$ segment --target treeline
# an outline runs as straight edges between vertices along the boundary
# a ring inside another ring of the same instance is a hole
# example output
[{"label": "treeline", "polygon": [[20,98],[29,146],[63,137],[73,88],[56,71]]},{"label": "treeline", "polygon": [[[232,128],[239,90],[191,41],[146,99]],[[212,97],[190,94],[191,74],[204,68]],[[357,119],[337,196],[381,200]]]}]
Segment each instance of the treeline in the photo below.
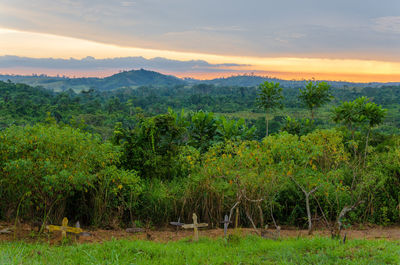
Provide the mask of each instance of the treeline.
[{"label": "treeline", "polygon": [[[137,112],[141,112],[148,116],[166,113],[169,107],[177,111],[184,109],[188,112],[200,110],[222,114],[237,118],[244,118],[248,126],[253,126],[257,128],[256,137],[260,140],[265,134],[265,127],[264,118],[262,114],[263,110],[258,107],[256,100],[258,92],[256,87],[231,87],[202,84],[194,85],[189,87],[185,86],[156,87],[146,86],[135,88],[127,88],[108,91],[100,91],[92,89],[76,93],[72,89],[57,93],[37,87],[32,87],[22,84],[0,82],[0,128],[5,128],[12,124],[22,125],[35,123],[43,120],[49,115],[53,117],[59,122],[73,126],[84,126],[87,131],[100,134],[104,138],[112,137],[112,130],[116,122],[122,122],[125,127],[134,127],[133,117]],[[389,86],[380,88],[353,88],[331,89],[333,101],[319,111],[323,114],[315,116],[315,124],[327,128],[335,126],[329,116],[329,110],[343,101],[353,100],[362,96],[366,96],[378,104],[388,109],[388,114],[383,125],[379,130],[389,133],[397,132],[400,125],[400,110],[397,103],[400,102],[400,88],[395,86]],[[282,88],[284,110],[275,113],[271,118],[270,127],[271,132],[278,132],[287,122],[287,116],[291,116],[297,119],[309,118],[308,114],[304,114],[305,107],[299,99],[299,87]]]},{"label": "treeline", "polygon": [[[247,126],[244,120],[230,120],[206,111],[176,111],[169,109],[166,113],[151,115],[128,100],[125,108],[107,112],[102,107],[93,114],[123,118],[114,120],[111,136],[106,140],[87,131],[87,123],[78,121],[74,115],[67,121],[44,108],[42,116],[25,122],[41,122],[31,126],[9,125],[0,131],[0,219],[25,221],[58,222],[65,216],[74,221],[97,226],[164,225],[173,220],[189,221],[193,212],[214,226],[238,206],[240,225],[262,227],[267,223],[271,225],[292,225],[312,228],[314,224],[325,225],[335,234],[347,225],[357,223],[373,223],[386,225],[400,222],[400,139],[398,135],[383,134],[379,129],[387,114],[383,108],[365,97],[351,99],[336,105],[330,112],[332,128],[326,129],[315,123],[326,104],[336,104],[328,85],[310,83],[298,93],[297,102],[310,103],[308,120],[286,119],[279,132],[257,140],[256,128]],[[2,89],[8,89],[9,96],[2,95],[2,111],[7,119],[35,116],[17,108],[5,109],[18,99],[11,89],[16,88],[19,93],[33,93],[29,99],[33,106],[60,106],[59,94],[22,85],[2,83]],[[273,112],[271,102],[287,103],[285,90],[273,83],[266,83],[254,90],[253,102]],[[102,93],[90,92],[67,96],[78,104],[66,104],[65,113],[76,111],[72,106],[80,106],[88,110],[92,101],[79,101]],[[315,105],[314,99],[330,98]],[[261,99],[275,94],[272,101]],[[98,101],[101,106],[108,101]],[[126,99],[118,99],[121,104]]]}]

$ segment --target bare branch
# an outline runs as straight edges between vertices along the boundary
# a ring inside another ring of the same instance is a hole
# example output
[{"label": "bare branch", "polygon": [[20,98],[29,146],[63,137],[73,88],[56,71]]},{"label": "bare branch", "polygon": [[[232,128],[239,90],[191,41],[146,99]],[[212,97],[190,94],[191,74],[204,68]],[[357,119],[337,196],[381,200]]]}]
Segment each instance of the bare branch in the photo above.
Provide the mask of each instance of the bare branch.
[{"label": "bare branch", "polygon": [[323,185],[321,184],[317,186],[312,189],[309,193],[310,194],[312,194]]},{"label": "bare branch", "polygon": [[233,206],[230,211],[229,218],[229,222],[231,219],[231,217],[233,213],[233,211],[240,203],[240,198],[239,196],[238,200]]},{"label": "bare branch", "polygon": [[341,221],[345,216],[347,213],[353,210],[359,206],[361,204],[365,202],[363,201],[358,201],[358,202],[351,206],[345,206],[340,213],[337,220],[339,230],[339,234],[341,230],[343,225]]},{"label": "bare branch", "polygon": [[247,217],[250,221],[253,227],[253,228],[258,235],[261,235],[260,231],[258,231],[249,213],[247,208],[245,206],[245,212]]},{"label": "bare branch", "polygon": [[290,179],[301,189],[304,194],[307,194],[307,192],[303,187],[303,186],[298,183],[291,175],[289,175]]},{"label": "bare branch", "polygon": [[277,225],[274,217],[273,214],[272,204],[270,204],[270,212],[272,220],[276,229],[277,228],[279,227]]},{"label": "bare branch", "polygon": [[246,191],[244,188],[241,192],[241,193],[246,200],[252,202],[256,202],[256,203],[261,202],[265,199],[264,198],[258,199],[252,200],[254,199],[249,199],[246,195]]},{"label": "bare branch", "polygon": [[325,221],[327,226],[330,231],[332,231],[333,228],[332,227],[328,221],[323,211],[322,207],[321,207],[319,202],[315,196],[313,195],[312,195],[315,200],[316,201],[321,212],[324,220]]}]

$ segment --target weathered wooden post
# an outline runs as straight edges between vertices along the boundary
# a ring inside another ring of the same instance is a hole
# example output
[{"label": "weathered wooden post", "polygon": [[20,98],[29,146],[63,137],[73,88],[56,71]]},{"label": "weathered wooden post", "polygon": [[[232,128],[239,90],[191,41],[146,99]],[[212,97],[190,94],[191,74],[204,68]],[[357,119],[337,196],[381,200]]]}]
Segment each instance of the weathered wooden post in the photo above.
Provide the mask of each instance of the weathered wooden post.
[{"label": "weathered wooden post", "polygon": [[66,238],[67,232],[68,220],[65,216],[62,221],[61,231],[62,233],[62,238]]},{"label": "weathered wooden post", "polygon": [[198,241],[198,227],[197,216],[194,212],[193,217],[193,221],[194,237],[194,241]]},{"label": "weathered wooden post", "polygon": [[227,235],[227,229],[230,223],[231,223],[229,219],[228,215],[225,215],[224,220],[223,222],[220,222],[224,224],[224,237],[228,236]]},{"label": "weathered wooden post", "polygon": [[[80,230],[81,226],[80,228],[80,223],[78,220],[75,224],[75,228],[79,228]],[[79,240],[81,233],[77,233],[79,234],[75,234],[76,240]]]},{"label": "weathered wooden post", "polygon": [[198,241],[199,238],[198,233],[198,228],[202,227],[206,227],[209,225],[206,223],[198,223],[197,220],[197,216],[194,212],[193,215],[193,224],[185,224],[181,226],[185,229],[194,229],[194,241]]}]

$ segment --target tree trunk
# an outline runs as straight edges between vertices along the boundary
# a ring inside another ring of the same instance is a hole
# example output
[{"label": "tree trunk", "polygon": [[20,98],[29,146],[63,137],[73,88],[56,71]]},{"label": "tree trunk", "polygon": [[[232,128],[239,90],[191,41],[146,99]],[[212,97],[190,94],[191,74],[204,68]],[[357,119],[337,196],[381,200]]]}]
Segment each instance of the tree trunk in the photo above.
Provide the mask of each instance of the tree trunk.
[{"label": "tree trunk", "polygon": [[311,109],[311,117],[313,121],[314,119],[314,109]]},{"label": "tree trunk", "polygon": [[355,205],[349,206],[347,206],[343,207],[343,208],[338,216],[336,223],[336,225],[333,233],[332,234],[332,238],[340,238],[340,234],[343,227],[342,220],[346,215],[348,212],[352,211],[357,208],[360,204],[364,203],[364,201],[359,201],[354,204]]},{"label": "tree trunk", "polygon": [[261,207],[258,203],[257,207],[258,206],[260,218],[260,224],[261,230],[264,229],[264,223],[263,212]]},{"label": "tree trunk", "polygon": [[308,234],[311,235],[312,233],[312,226],[311,213],[310,209],[309,200],[310,193],[305,193],[306,199],[306,206],[308,221]]},{"label": "tree trunk", "polygon": [[269,124],[268,111],[266,113],[266,119],[265,117],[266,123],[266,135],[268,138],[269,132]]},{"label": "tree trunk", "polygon": [[290,175],[290,177],[295,184],[299,187],[304,194],[305,196],[306,202],[306,206],[308,222],[308,234],[311,235],[312,233],[312,223],[310,207],[309,199],[310,195],[311,195],[318,190],[321,185],[315,187],[311,190],[307,192],[307,190],[301,185],[292,177]]},{"label": "tree trunk", "polygon": [[270,205],[270,212],[272,220],[274,224],[275,228],[278,228],[277,224],[273,215],[273,212],[272,205]]},{"label": "tree trunk", "polygon": [[367,155],[368,144],[370,132],[371,130],[371,128],[369,128],[366,138],[365,152],[364,155],[363,167],[365,168],[366,161]]}]

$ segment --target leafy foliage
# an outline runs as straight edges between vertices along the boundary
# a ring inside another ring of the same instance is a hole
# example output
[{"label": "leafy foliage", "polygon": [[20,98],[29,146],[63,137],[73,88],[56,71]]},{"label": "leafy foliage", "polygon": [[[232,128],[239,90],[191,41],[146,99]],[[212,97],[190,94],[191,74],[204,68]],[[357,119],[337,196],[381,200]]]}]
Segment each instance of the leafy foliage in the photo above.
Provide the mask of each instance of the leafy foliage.
[{"label": "leafy foliage", "polygon": [[322,82],[314,83],[310,81],[305,87],[304,89],[299,89],[300,93],[299,98],[310,111],[311,113],[311,118],[314,119],[314,113],[315,109],[319,108],[330,101],[332,99],[332,95],[330,93],[330,87],[326,82]]},{"label": "leafy foliage", "polygon": [[137,170],[143,178],[157,178],[170,179],[174,177],[178,174],[179,166],[178,162],[176,158],[180,151],[182,141],[185,128],[178,126],[174,117],[168,114],[165,114],[141,120],[137,126],[132,130],[125,130],[119,126],[115,129],[115,142],[123,147],[124,153],[122,160],[122,164],[125,168]]},{"label": "leafy foliage", "polygon": [[358,126],[363,126],[363,124],[367,124],[369,127],[373,127],[382,123],[384,117],[387,111],[380,106],[375,103],[370,101],[365,97],[361,97],[352,101],[348,101],[344,102],[339,106],[334,109],[334,121],[338,123],[342,122],[344,124],[351,130],[355,130]]},{"label": "leafy foliage", "polygon": [[[102,143],[99,138],[68,127],[60,127],[56,125],[36,125],[31,127],[12,127],[0,132],[0,168],[2,199],[2,215],[15,215],[16,206],[22,203],[23,210],[20,216],[35,219],[42,219],[49,215],[51,219],[61,220],[66,211],[65,207],[67,203],[76,207],[81,207],[78,197],[97,200],[102,199],[103,211],[98,204],[86,218],[97,218],[99,222],[104,221],[110,213],[123,201],[125,193],[137,195],[140,191],[139,179],[135,172],[115,168],[119,161],[120,154],[117,148],[109,143]],[[99,198],[106,193],[107,198]],[[70,201],[73,197],[76,201]],[[89,209],[91,205],[86,205]]]},{"label": "leafy foliage", "polygon": [[315,129],[315,124],[313,120],[308,119],[304,119],[298,120],[292,117],[288,116],[287,116],[285,120],[285,123],[281,129],[281,131],[284,131],[290,133],[288,134],[298,135],[300,136],[305,135],[311,132]]}]

